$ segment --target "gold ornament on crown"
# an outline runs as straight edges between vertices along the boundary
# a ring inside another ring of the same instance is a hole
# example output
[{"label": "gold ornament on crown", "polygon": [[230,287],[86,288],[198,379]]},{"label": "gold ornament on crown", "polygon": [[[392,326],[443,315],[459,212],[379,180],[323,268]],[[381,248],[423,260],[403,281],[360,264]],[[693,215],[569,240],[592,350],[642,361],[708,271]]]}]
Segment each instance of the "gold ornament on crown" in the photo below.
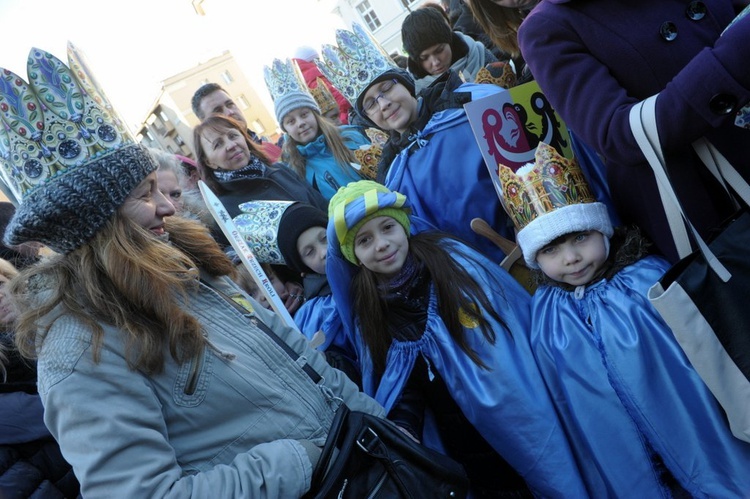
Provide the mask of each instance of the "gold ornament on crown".
[{"label": "gold ornament on crown", "polygon": [[502,202],[506,211],[513,221],[517,229],[521,230],[532,221],[541,216],[563,207],[576,204],[597,202],[576,160],[563,157],[553,147],[541,142],[535,152],[535,162],[520,168],[514,173],[512,169],[504,165],[499,164],[499,176],[502,193]]},{"label": "gold ornament on crown", "polygon": [[320,109],[322,115],[325,115],[331,111],[339,108],[338,104],[330,90],[322,78],[318,77],[316,80],[316,85],[314,88],[310,88],[310,92]]}]

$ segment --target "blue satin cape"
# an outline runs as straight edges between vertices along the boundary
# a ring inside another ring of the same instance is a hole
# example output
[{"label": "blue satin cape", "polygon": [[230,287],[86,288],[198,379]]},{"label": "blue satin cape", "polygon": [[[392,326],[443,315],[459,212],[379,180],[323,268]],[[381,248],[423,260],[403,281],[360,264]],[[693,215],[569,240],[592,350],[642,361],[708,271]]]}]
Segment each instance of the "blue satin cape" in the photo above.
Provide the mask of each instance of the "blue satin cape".
[{"label": "blue satin cape", "polygon": [[541,286],[533,296],[531,344],[585,475],[590,494],[594,497],[668,497],[668,492],[658,478],[645,443],[656,451],[683,488],[695,497],[728,498],[748,497],[750,493],[750,445],[733,437],[721,409],[692,367],[667,326],[647,299],[647,291],[670,266],[664,259],[647,257],[619,271],[611,280],[603,280],[587,288],[581,298],[558,287]]},{"label": "blue satin cape", "polygon": [[[469,420],[488,442],[526,481],[531,490],[540,497],[586,497],[584,484],[545,385],[533,358],[528,339],[530,296],[507,272],[464,244],[446,240],[444,246],[455,260],[485,289],[494,308],[505,321],[507,328],[489,319],[496,334],[494,345],[487,342],[478,327],[465,329],[469,346],[477,352],[489,369],[481,369],[454,343],[438,313],[434,288],[431,293],[426,330],[419,340],[411,342],[394,341],[387,355],[385,374],[378,386],[375,380],[371,362],[351,315],[350,279],[359,269],[342,258],[333,226],[329,223],[327,273],[346,330],[358,349],[363,378],[363,390],[380,402],[389,412],[400,395],[418,355],[423,355],[431,369],[440,373],[454,399]],[[426,418],[424,444],[440,450],[440,442],[434,439],[437,433]]]},{"label": "blue satin cape", "polygon": [[[487,221],[492,228],[508,239],[515,240],[514,231],[503,208],[463,107],[436,112],[424,128],[417,133],[411,145],[400,152],[391,165],[385,180],[386,186],[405,195],[412,205],[413,213],[439,229],[457,236],[468,243],[498,264],[505,256],[497,246],[486,238],[473,232],[470,226],[472,218],[481,218]],[[473,101],[504,90],[495,85],[464,83],[457,88],[455,92],[471,92]]]}]

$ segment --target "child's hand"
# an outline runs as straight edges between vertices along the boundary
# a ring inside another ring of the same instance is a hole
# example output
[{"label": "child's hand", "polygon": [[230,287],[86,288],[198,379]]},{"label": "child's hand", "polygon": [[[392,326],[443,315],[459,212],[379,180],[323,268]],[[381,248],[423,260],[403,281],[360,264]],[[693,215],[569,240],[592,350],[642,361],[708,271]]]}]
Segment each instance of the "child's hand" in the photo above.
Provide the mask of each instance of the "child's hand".
[{"label": "child's hand", "polygon": [[287,293],[284,305],[288,312],[292,315],[297,311],[304,302],[304,288],[300,284],[293,282],[285,282],[285,289]]}]

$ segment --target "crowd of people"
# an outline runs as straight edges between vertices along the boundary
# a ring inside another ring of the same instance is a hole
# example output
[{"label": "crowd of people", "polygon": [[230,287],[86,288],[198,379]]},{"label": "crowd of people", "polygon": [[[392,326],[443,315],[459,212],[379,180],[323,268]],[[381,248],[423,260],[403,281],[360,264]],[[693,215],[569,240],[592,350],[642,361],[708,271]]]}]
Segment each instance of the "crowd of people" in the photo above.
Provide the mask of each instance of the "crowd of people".
[{"label": "crowd of people", "polygon": [[[142,146],[131,137],[73,45],[65,62],[37,48],[30,53],[28,80],[5,70],[0,74],[0,136],[7,191],[21,194],[18,205],[0,202],[0,483],[0,497],[303,497],[307,492],[339,406],[389,419],[411,438],[456,460],[467,473],[471,498],[750,497],[750,433],[737,432],[648,298],[648,291],[679,259],[653,175],[631,132],[629,109],[658,93],[657,122],[671,181],[699,234],[709,236],[739,207],[736,198],[704,168],[691,143],[704,136],[750,181],[747,153],[750,133],[741,114],[750,101],[750,16],[738,18],[747,0],[593,2],[585,0],[455,0],[419,5],[402,21],[403,56],[388,55],[363,27],[340,30],[333,45],[302,47],[286,60],[270,60],[263,73],[283,138],[276,144],[253,133],[231,95],[215,82],[196,88],[190,104],[200,123],[193,128],[193,158]],[[489,171],[464,105],[534,80],[569,129],[580,157],[567,157],[557,144],[538,143],[533,162],[521,167],[499,163],[497,179]],[[262,269],[248,268],[199,195],[199,180],[218,197]],[[520,249],[524,274],[508,273],[509,246]],[[495,232],[492,240],[472,228],[472,220],[483,219]],[[604,190],[592,188],[591,168],[607,180]],[[274,313],[276,299],[286,314]]]}]

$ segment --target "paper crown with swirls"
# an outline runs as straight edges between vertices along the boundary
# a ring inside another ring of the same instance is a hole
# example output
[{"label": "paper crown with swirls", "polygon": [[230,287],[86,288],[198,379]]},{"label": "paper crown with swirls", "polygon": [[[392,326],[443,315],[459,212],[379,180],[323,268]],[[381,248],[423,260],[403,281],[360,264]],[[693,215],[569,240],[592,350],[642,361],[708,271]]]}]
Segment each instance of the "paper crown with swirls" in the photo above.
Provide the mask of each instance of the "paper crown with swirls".
[{"label": "paper crown with swirls", "polygon": [[517,240],[523,252],[526,263],[533,268],[537,268],[536,253],[543,247],[558,237],[578,231],[597,230],[607,237],[611,237],[613,230],[606,206],[596,200],[580,167],[575,159],[568,159],[562,156],[552,147],[544,143],[540,143],[535,152],[535,162],[521,167],[514,173],[512,169],[504,165],[499,164],[499,176],[502,193],[502,204],[518,230]]},{"label": "paper crown with swirls", "polygon": [[71,42],[67,45],[68,65],[46,51],[32,47],[27,62],[28,83],[10,70],[0,69],[0,161],[3,180],[9,190],[21,203],[6,231],[5,242],[13,246],[28,241],[40,241],[58,252],[67,253],[91,239],[112,216],[130,193],[156,166],[148,152],[136,143],[91,72],[84,56]]},{"label": "paper crown with swirls", "polygon": [[281,125],[284,118],[289,112],[302,107],[307,107],[320,113],[321,111],[317,103],[311,94],[303,78],[297,65],[288,60],[284,61],[275,58],[270,66],[264,66],[263,70],[265,82],[274,103],[274,109],[278,123]]},{"label": "paper crown with swirls", "polygon": [[268,201],[264,200],[246,202],[238,205],[242,213],[233,218],[239,232],[257,259],[262,263],[286,265],[286,262],[279,247],[278,238],[280,225],[284,214],[295,201]]},{"label": "paper crown with swirls", "polygon": [[389,69],[399,69],[388,54],[372,36],[362,27],[358,23],[353,23],[351,31],[340,29],[336,31],[336,45],[323,45],[321,52],[321,59],[316,59],[316,64],[322,73],[331,83],[352,105],[356,105],[357,100],[361,93],[379,76]]}]

